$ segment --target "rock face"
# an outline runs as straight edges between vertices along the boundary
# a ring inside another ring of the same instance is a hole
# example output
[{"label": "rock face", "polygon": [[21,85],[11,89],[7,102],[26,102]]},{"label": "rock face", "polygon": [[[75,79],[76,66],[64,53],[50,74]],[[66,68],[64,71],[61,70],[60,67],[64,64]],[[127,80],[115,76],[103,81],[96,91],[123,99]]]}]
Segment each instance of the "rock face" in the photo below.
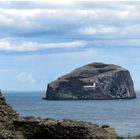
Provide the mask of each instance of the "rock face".
[{"label": "rock face", "polygon": [[92,63],[87,65],[86,65],[76,69],[70,73],[61,77],[54,81],[48,84],[47,90],[46,93],[46,99],[51,100],[56,100],[79,99],[83,99],[81,100],[88,99],[121,99],[132,98],[136,98],[136,94],[135,94],[133,82],[130,74],[128,70],[119,66],[111,64],[96,63]]},{"label": "rock face", "polygon": [[13,129],[14,131],[13,126],[13,124],[12,126],[14,120],[18,118],[18,114],[10,107],[12,106],[10,106],[5,102],[5,98],[2,96],[0,96],[0,139],[13,138],[14,138],[14,134],[15,136]]},{"label": "rock face", "polygon": [[65,139],[70,139],[75,138],[84,139],[89,138],[96,139],[100,138],[101,139],[105,138],[106,139],[115,139],[117,138],[117,134],[115,133],[114,129],[110,127],[107,125],[101,126],[101,127],[95,124],[90,123],[81,121],[66,120],[66,119],[55,121],[57,120],[50,119],[46,119],[36,118],[31,116],[25,117],[20,116],[6,103],[4,97],[0,97],[0,139],[37,139],[35,138],[42,139],[52,139],[50,138],[56,139],[54,138],[60,139],[58,138]]},{"label": "rock face", "polygon": [[98,125],[86,122],[81,121],[65,120],[56,121],[51,119],[38,119],[34,118],[30,119],[24,118],[22,120],[18,120],[14,122],[14,124],[18,131],[21,131],[24,137],[24,138],[31,139],[29,138],[36,139],[76,139],[99,139],[115,139],[117,138],[117,134],[115,132],[113,128],[107,127],[99,127]]}]

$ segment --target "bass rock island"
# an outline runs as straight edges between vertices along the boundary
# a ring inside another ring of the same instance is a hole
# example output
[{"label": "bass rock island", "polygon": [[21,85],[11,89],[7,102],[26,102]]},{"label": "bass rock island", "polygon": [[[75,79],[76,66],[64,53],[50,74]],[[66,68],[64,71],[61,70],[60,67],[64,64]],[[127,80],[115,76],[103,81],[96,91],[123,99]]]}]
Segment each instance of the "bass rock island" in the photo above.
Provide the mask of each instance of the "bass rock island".
[{"label": "bass rock island", "polygon": [[51,100],[92,100],[97,99],[101,100],[108,99],[125,99],[136,98],[136,93],[135,93],[133,81],[131,77],[130,72],[126,69],[122,67],[112,64],[96,63],[92,63],[78,68],[74,70],[70,73],[58,78],[58,79],[48,84],[46,94],[46,98],[44,99]]}]

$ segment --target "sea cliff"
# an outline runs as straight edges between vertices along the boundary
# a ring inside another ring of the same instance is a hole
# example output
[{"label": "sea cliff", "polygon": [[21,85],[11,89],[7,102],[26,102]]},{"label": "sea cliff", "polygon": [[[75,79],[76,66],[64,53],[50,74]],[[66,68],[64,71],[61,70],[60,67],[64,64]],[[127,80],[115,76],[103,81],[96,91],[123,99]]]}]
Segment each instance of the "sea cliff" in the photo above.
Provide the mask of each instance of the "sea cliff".
[{"label": "sea cliff", "polygon": [[88,100],[101,99],[121,99],[136,98],[136,94],[134,90],[134,86],[133,81],[131,77],[130,72],[126,69],[120,66],[112,64],[96,63],[92,63],[78,68],[67,74],[48,84],[48,85],[46,93],[46,99],[51,100],[75,100],[79,99],[81,100],[85,100],[90,99]]}]

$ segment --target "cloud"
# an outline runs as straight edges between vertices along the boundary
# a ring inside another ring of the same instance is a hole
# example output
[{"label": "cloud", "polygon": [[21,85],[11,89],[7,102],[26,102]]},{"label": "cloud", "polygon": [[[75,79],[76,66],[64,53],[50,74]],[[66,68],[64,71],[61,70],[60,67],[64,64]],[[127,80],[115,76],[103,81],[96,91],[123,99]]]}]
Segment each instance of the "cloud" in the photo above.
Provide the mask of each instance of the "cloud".
[{"label": "cloud", "polygon": [[18,74],[17,77],[16,77],[18,81],[23,82],[35,83],[36,81],[36,80],[33,76],[33,75],[27,72],[22,72]]},{"label": "cloud", "polygon": [[101,34],[107,34],[105,35],[109,34],[112,34],[117,33],[117,28],[113,27],[97,27],[99,28],[91,27],[88,27],[84,28],[83,30],[83,27],[80,31],[80,32],[86,35],[90,35]]},{"label": "cloud", "polygon": [[[77,0],[59,1],[60,2],[46,0],[48,1],[25,1],[17,2],[19,1],[4,2],[0,2],[0,31],[0,51],[19,53],[24,52],[37,51],[41,51],[48,52],[56,49],[56,51],[73,51],[75,48],[80,50],[85,49],[91,48],[91,44],[96,40],[100,40],[106,44],[109,44],[115,40],[117,41],[125,39],[138,39],[140,34],[139,26],[140,22],[140,2],[109,2],[82,1]],[[126,41],[126,45],[130,45]],[[110,39],[110,42],[107,40]],[[99,41],[99,45],[101,44]]]},{"label": "cloud", "polygon": [[35,51],[49,49],[54,49],[65,48],[63,49],[78,48],[76,47],[80,48],[85,46],[86,44],[86,42],[84,41],[75,41],[69,42],[53,43],[46,43],[30,42],[23,42],[25,41],[18,43],[13,43],[11,40],[11,42],[7,40],[0,40],[0,50],[10,51],[23,52]]}]

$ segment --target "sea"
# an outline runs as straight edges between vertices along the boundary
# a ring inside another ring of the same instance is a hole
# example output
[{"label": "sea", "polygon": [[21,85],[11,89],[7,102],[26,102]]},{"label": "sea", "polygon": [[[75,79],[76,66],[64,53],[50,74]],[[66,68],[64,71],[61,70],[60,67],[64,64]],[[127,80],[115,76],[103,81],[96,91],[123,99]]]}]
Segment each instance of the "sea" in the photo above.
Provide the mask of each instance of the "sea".
[{"label": "sea", "polygon": [[6,99],[7,103],[11,105],[20,115],[27,116],[33,116],[45,118],[52,118],[57,120],[62,119],[69,119],[86,121],[94,123],[99,125],[108,124],[116,130],[116,131],[118,135],[127,137],[128,136],[132,136],[140,134],[140,92],[137,92],[137,99],[111,100],[65,100],[67,101],[62,100],[56,101],[42,100],[42,97],[45,97],[45,92],[41,91],[39,92],[5,92],[3,93]]}]

